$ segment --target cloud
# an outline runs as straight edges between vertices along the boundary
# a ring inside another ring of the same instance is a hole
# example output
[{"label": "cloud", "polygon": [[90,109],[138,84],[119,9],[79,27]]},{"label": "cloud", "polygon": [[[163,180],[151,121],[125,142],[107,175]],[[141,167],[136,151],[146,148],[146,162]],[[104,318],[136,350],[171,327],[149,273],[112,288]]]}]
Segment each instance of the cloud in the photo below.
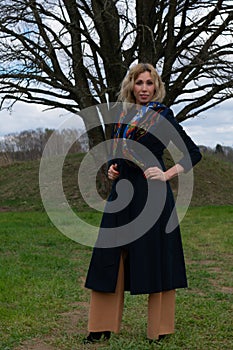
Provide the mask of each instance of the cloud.
[{"label": "cloud", "polygon": [[228,101],[217,107],[211,109],[205,112],[199,116],[195,118],[186,120],[182,125],[186,131],[193,139],[197,144],[205,145],[214,148],[216,144],[220,144],[226,146],[233,146],[233,117],[232,113],[233,109],[233,101]]},{"label": "cloud", "polygon": [[[71,113],[61,109],[47,110],[46,112],[44,106],[33,104],[29,104],[18,102],[14,107],[12,112],[10,114],[7,110],[0,111],[0,136],[5,135],[10,133],[19,132],[25,130],[40,128],[58,128],[61,123],[68,119],[71,115]],[[80,117],[78,117],[78,127],[83,127],[83,123]]]}]

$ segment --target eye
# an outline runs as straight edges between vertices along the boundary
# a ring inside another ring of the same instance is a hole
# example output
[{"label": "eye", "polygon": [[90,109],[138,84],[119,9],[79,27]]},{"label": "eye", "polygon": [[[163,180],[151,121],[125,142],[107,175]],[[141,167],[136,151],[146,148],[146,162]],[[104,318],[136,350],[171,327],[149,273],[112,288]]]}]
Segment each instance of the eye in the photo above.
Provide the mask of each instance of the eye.
[{"label": "eye", "polygon": [[142,80],[139,80],[135,82],[135,85],[141,85],[142,84]]},{"label": "eye", "polygon": [[147,81],[148,86],[149,85],[153,85],[154,84],[153,81]]}]

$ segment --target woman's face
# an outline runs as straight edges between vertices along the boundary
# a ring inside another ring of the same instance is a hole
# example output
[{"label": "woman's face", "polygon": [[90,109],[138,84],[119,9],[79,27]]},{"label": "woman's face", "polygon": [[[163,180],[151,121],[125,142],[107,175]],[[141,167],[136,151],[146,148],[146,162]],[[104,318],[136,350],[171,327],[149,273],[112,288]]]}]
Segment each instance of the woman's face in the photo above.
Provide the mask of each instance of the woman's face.
[{"label": "woman's face", "polygon": [[151,101],[153,97],[155,92],[155,87],[153,79],[152,81],[151,73],[147,71],[144,72],[138,75],[137,79],[135,81],[133,89],[133,93],[137,104],[143,105],[146,104]]}]

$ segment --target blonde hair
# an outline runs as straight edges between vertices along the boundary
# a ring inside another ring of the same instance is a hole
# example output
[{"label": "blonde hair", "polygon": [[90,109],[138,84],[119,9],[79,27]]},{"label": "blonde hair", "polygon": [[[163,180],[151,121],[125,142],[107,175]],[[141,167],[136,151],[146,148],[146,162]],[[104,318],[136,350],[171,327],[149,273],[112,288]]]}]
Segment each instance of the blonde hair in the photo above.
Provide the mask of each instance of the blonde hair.
[{"label": "blonde hair", "polygon": [[118,101],[125,103],[136,103],[136,101],[133,92],[134,85],[136,80],[140,74],[146,72],[146,71],[150,72],[153,81],[155,86],[155,92],[153,97],[151,101],[153,102],[157,101],[158,102],[162,102],[165,96],[165,88],[161,78],[154,67],[151,64],[147,63],[140,63],[133,66],[130,69],[128,73],[121,83],[121,88],[118,97]]}]

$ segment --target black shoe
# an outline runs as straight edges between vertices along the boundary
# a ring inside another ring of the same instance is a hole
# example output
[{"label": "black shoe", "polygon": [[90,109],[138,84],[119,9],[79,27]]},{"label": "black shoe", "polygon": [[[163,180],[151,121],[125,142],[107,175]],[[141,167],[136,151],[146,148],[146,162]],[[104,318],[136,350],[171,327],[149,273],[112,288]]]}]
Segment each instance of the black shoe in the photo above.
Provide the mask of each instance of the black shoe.
[{"label": "black shoe", "polygon": [[89,343],[93,343],[101,340],[101,339],[105,340],[109,340],[111,335],[111,332],[109,331],[104,331],[102,332],[90,332],[88,336],[84,339],[84,342],[85,344]]},{"label": "black shoe", "polygon": [[148,339],[150,344],[159,342],[159,341],[167,336],[167,334],[163,334],[165,335],[159,335],[158,339]]},{"label": "black shoe", "polygon": [[164,338],[167,337],[167,334],[162,334],[164,335],[159,335],[159,340],[158,338],[159,341]]}]

